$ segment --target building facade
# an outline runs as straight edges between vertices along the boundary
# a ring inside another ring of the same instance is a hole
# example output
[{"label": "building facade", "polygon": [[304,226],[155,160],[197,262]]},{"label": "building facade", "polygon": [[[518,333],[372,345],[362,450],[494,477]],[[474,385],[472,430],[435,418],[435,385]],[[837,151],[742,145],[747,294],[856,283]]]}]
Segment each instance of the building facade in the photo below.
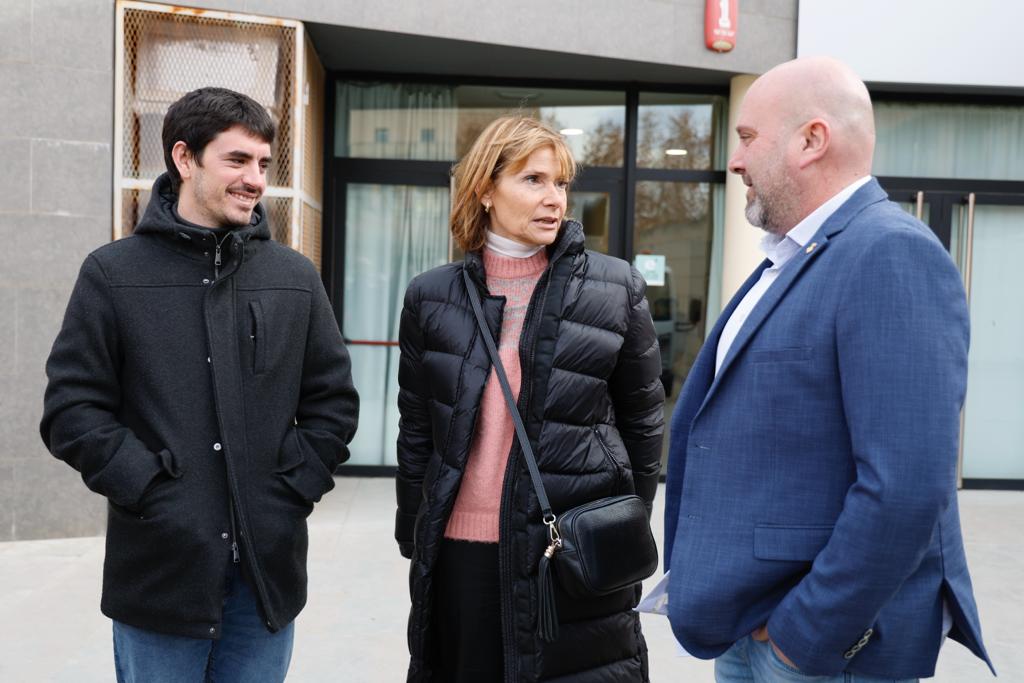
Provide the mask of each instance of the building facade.
[{"label": "building facade", "polygon": [[958,260],[970,285],[974,337],[968,405],[964,415],[964,485],[1024,487],[1024,429],[1014,417],[1024,409],[1024,361],[1012,331],[1024,332],[1019,295],[1006,282],[1010,260],[1024,245],[1024,86],[1009,69],[997,83],[978,56],[961,81],[935,80],[933,71],[897,71],[906,48],[894,39],[887,58],[876,58],[879,41],[837,41],[848,25],[883,9],[781,0],[741,1],[736,49],[720,54],[704,47],[705,0],[654,0],[515,4],[442,0],[430,3],[275,0],[199,1],[185,7],[113,0],[16,0],[0,7],[0,149],[7,151],[0,175],[0,230],[8,241],[0,265],[0,378],[0,540],[102,533],[105,502],[87,491],[73,470],[46,455],[36,432],[45,381],[43,366],[79,265],[89,250],[130,232],[162,167],[158,128],[167,104],[194,87],[217,84],[246,92],[265,105],[282,127],[267,197],[274,237],[309,256],[320,269],[351,352],[363,413],[347,471],[388,474],[394,463],[398,317],[405,285],[416,273],[459,257],[447,234],[451,167],[489,120],[508,112],[533,114],[560,129],[584,167],[570,194],[570,212],[584,222],[589,247],[645,266],[670,411],[694,356],[724,303],[761,259],[758,232],[745,223],[743,185],[724,170],[734,140],[731,119],[754,76],[799,54],[832,52],[863,71],[875,98],[880,140],[875,171],[892,195],[928,222]]}]

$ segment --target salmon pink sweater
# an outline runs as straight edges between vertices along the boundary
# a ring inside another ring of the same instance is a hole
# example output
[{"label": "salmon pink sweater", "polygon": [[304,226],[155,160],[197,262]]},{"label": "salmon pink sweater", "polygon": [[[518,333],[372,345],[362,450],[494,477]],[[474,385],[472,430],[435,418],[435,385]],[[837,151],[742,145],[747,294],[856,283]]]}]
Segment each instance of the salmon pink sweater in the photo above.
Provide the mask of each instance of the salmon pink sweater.
[{"label": "salmon pink sweater", "polygon": [[[499,538],[499,516],[502,488],[508,457],[514,439],[514,425],[493,367],[484,388],[473,440],[458,494],[445,531],[446,538],[495,543]],[[484,248],[483,260],[488,288],[491,294],[506,297],[500,338],[498,342],[499,354],[514,396],[518,399],[521,382],[519,343],[526,312],[535,286],[547,264],[547,254],[545,248],[526,258],[516,258],[499,254],[490,248]]]}]

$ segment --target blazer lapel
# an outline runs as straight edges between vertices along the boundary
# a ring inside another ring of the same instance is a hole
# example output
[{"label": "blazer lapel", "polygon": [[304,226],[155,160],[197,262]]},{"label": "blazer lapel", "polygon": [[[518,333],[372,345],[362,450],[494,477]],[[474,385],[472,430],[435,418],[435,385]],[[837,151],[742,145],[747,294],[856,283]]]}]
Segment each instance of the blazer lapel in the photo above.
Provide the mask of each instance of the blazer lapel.
[{"label": "blazer lapel", "polygon": [[709,355],[713,362],[717,354],[717,347],[725,325],[739,304],[753,286],[759,281],[762,274],[771,264],[770,260],[764,259],[742,285],[719,316],[714,326],[705,341],[699,355]]},{"label": "blazer lapel", "polygon": [[[830,238],[842,231],[859,212],[869,205],[886,199],[887,195],[874,178],[859,189],[827,219],[807,244],[783,268],[781,273],[764,294],[741,327],[707,393],[698,413],[702,410],[714,394],[722,379],[743,352],[762,324],[803,272],[826,248]],[[730,314],[745,294],[760,277],[768,260],[754,273],[730,304]],[[714,346],[717,350],[717,340],[728,317],[724,311],[715,328],[718,334]]]},{"label": "blazer lapel", "polygon": [[742,285],[723,310],[704,342],[687,376],[684,390],[680,396],[680,402],[677,406],[677,412],[681,409],[694,416],[703,403],[714,377],[718,343],[725,325],[746,293],[758,282],[763,271],[772,264],[765,258]]},{"label": "blazer lapel", "polygon": [[[726,373],[737,357],[742,352],[756,332],[802,272],[827,245],[827,238],[819,231],[807,246],[799,251],[782,269],[775,281],[770,285],[741,327],[731,345],[709,393],[713,392],[718,380]],[[817,246],[811,248],[812,243]]]}]

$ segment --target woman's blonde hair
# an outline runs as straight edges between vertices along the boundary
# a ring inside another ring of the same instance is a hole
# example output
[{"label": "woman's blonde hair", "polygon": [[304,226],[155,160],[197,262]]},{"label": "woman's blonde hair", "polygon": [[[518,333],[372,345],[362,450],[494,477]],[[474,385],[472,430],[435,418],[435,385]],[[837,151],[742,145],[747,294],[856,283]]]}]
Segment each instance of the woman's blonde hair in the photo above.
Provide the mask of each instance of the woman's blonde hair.
[{"label": "woman's blonde hair", "polygon": [[480,198],[491,189],[500,175],[505,172],[517,172],[533,152],[544,147],[552,148],[559,163],[563,181],[571,182],[577,171],[576,163],[563,137],[548,125],[535,119],[523,116],[505,116],[492,121],[476,139],[469,151],[454,168],[454,198],[450,219],[450,230],[460,248],[466,253],[481,249],[485,243],[485,234],[489,221]]}]

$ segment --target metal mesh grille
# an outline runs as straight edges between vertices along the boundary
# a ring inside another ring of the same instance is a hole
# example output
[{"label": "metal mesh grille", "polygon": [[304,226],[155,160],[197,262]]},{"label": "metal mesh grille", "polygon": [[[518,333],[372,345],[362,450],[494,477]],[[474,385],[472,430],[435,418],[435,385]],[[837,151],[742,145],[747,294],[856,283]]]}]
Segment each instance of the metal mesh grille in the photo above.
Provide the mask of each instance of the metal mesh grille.
[{"label": "metal mesh grille", "polygon": [[[321,268],[324,107],[325,72],[309,40],[304,40],[304,66],[298,75],[295,46],[297,24],[274,20],[268,23],[259,18],[219,13],[199,13],[187,9],[126,3],[123,10],[122,122],[122,132],[120,225],[115,226],[115,234],[129,235],[141,217],[149,198],[149,183],[165,170],[161,137],[163,118],[169,105],[189,91],[203,86],[221,86],[248,94],[267,109],[279,126],[273,149],[273,162],[268,172],[268,196],[263,197],[273,239],[297,247]],[[295,77],[303,77],[301,119],[295,118]],[[297,150],[302,159],[293,158]]]},{"label": "metal mesh grille", "polygon": [[[293,167],[302,161],[294,159],[294,86],[296,74],[295,26],[251,21],[233,15],[211,16],[179,8],[125,6],[123,20],[122,129],[121,175],[128,187],[122,191],[120,232],[128,235],[142,213],[140,182],[145,186],[165,170],[161,137],[163,118],[169,105],[189,91],[206,86],[219,86],[245,93],[267,108],[279,128],[272,150],[273,161],[268,172],[268,187],[294,191]],[[269,211],[273,237],[287,243],[291,233],[290,198],[270,197],[263,199]]]},{"label": "metal mesh grille", "polygon": [[142,217],[150,200],[150,192],[145,190],[132,189],[122,190],[122,214],[123,234],[126,236],[132,233]]},{"label": "metal mesh grille", "polygon": [[272,238],[277,241],[287,245],[291,245],[291,223],[292,199],[288,197],[263,197],[262,202],[267,209],[269,226]]},{"label": "metal mesh grille", "polygon": [[314,264],[319,272],[322,266],[322,213],[307,203],[302,203],[302,239],[301,250]]},{"label": "metal mesh grille", "polygon": [[124,19],[123,176],[133,178],[153,178],[165,169],[160,133],[164,116],[169,105],[186,93],[199,87],[219,86],[245,93],[267,108],[279,128],[273,151],[274,162],[269,170],[269,185],[291,186],[292,142],[291,107],[294,66],[294,28],[137,9],[126,9]]}]

